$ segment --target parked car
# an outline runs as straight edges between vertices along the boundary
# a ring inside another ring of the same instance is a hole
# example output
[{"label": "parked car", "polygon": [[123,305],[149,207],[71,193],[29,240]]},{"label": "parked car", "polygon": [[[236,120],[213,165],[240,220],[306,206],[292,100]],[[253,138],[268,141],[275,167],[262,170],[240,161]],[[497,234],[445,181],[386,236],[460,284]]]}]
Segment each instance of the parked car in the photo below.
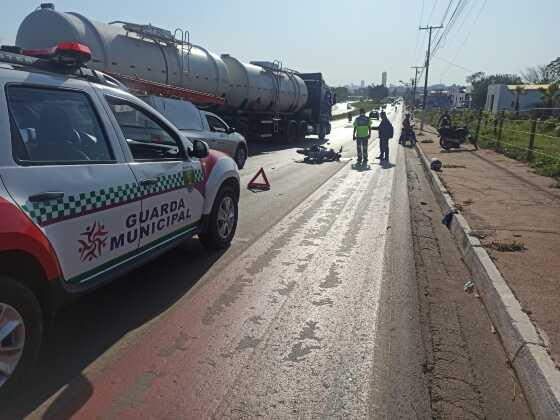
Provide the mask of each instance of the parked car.
[{"label": "parked car", "polygon": [[188,101],[158,96],[141,96],[142,99],[165,116],[179,129],[189,138],[203,140],[213,149],[221,151],[232,157],[236,162],[239,169],[243,168],[246,162],[248,154],[247,143],[243,135],[237,132],[218,116],[210,112],[199,110],[195,105]]},{"label": "parked car", "polygon": [[369,117],[370,119],[374,119],[379,120],[379,112],[374,110],[369,113]]},{"label": "parked car", "polygon": [[44,328],[60,305],[68,299],[90,291],[141,265],[182,242],[186,238],[197,234],[204,245],[212,249],[228,247],[234,236],[238,220],[239,174],[234,161],[226,155],[211,151],[203,141],[195,138],[188,139],[163,116],[141,100],[123,90],[117,81],[101,73],[79,66],[91,56],[88,48],[78,44],[61,44],[56,49],[32,52],[38,59],[11,52],[0,51],[0,397],[5,398],[32,369],[40,347]]}]

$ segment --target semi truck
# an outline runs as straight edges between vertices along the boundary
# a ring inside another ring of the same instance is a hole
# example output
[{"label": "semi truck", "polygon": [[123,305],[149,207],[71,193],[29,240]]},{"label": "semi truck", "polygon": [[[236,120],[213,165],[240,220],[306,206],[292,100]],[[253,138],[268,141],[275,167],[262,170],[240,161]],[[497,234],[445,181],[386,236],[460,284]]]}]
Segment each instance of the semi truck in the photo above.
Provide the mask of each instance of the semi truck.
[{"label": "semi truck", "polygon": [[253,61],[247,64],[228,54],[219,55],[191,42],[189,31],[179,28],[172,31],[145,24],[120,21],[101,23],[75,12],[59,12],[52,3],[45,3],[24,18],[19,27],[16,38],[16,46],[26,49],[48,48],[63,42],[77,42],[88,46],[92,52],[91,67],[127,81],[138,79],[192,90],[219,97],[222,101],[202,101],[195,104],[218,115],[248,139],[275,139],[289,143],[301,140],[308,134],[316,134],[322,139],[330,132],[331,106],[337,101],[320,73],[303,73],[284,67],[280,61]]}]

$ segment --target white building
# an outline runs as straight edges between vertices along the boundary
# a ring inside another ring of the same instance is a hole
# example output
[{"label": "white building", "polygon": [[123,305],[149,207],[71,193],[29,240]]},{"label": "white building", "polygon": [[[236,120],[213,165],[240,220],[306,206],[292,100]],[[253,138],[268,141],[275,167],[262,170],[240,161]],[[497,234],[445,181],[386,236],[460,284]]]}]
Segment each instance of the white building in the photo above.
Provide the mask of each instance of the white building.
[{"label": "white building", "polygon": [[535,107],[541,102],[543,95],[542,90],[547,89],[549,85],[543,84],[527,84],[515,85],[493,84],[488,87],[485,110],[492,113],[497,113],[503,110],[508,111],[516,111],[517,106],[519,112],[527,111]]},{"label": "white building", "polygon": [[471,103],[471,97],[470,86],[467,87],[455,85],[453,85],[447,89],[450,97],[451,107],[456,108],[469,108]]}]

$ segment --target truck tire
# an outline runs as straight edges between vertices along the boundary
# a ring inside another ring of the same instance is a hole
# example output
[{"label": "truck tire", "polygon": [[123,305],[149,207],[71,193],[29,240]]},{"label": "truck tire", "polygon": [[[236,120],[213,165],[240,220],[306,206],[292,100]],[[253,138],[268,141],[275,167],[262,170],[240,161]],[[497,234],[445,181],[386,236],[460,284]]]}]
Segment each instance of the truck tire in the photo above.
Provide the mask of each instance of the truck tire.
[{"label": "truck tire", "polygon": [[208,222],[207,232],[199,234],[199,238],[201,242],[207,249],[214,250],[220,250],[229,247],[235,234],[238,220],[238,205],[235,193],[231,187],[227,186],[223,186],[216,196]]},{"label": "truck tire", "polygon": [[307,133],[307,122],[305,121],[300,121],[299,125],[298,126],[298,133],[297,138],[298,136],[298,141],[304,141],[306,137]]},{"label": "truck tire", "polygon": [[8,369],[0,370],[0,407],[16,392],[18,387],[30,374],[38,357],[43,333],[43,315],[39,302],[33,293],[24,285],[10,277],[0,275],[0,331],[4,331],[0,339],[0,362],[4,362]]},{"label": "truck tire", "polygon": [[234,159],[236,163],[239,170],[241,170],[244,166],[246,162],[247,158],[247,150],[245,146],[241,144],[237,147],[235,154],[235,158]]},{"label": "truck tire", "polygon": [[322,141],[325,139],[326,135],[326,128],[324,124],[322,122],[319,126],[318,135],[320,141]]},{"label": "truck tire", "polygon": [[292,120],[288,123],[287,130],[287,140],[289,144],[294,144],[298,142],[298,127],[297,122]]}]

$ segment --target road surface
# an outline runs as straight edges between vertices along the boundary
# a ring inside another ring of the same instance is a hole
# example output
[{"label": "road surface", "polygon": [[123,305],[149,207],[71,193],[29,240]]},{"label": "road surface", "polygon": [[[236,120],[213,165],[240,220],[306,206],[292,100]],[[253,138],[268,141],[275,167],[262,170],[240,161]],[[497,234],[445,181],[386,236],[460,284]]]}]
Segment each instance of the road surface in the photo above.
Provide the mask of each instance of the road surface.
[{"label": "road surface", "polygon": [[[370,144],[370,167],[364,170],[353,169],[351,159],[355,155],[351,125],[337,120],[327,143],[331,148],[343,148],[343,161],[318,165],[304,164],[294,148],[254,145],[242,176],[243,186],[263,166],[273,187],[269,192],[255,193],[242,189],[239,229],[232,247],[226,253],[208,254],[194,239],[125,278],[77,302],[61,311],[44,347],[39,367],[29,386],[10,407],[4,407],[7,418],[164,418],[431,418],[432,403],[422,331],[426,322],[420,317],[407,183],[405,151],[391,141],[391,163],[381,167],[376,160],[378,139]],[[402,111],[389,113],[398,136]]]}]

